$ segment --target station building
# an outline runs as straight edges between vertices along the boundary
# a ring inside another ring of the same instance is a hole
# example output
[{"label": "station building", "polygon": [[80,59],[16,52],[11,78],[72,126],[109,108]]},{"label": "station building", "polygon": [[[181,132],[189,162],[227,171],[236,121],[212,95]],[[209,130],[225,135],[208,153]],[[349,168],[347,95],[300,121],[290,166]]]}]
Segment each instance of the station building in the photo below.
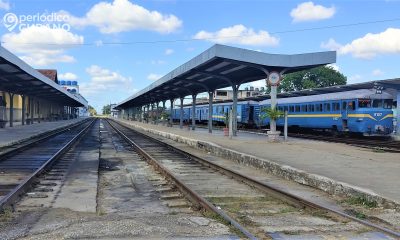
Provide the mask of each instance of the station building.
[{"label": "station building", "polygon": [[23,61],[2,47],[0,47],[0,127],[8,126],[11,127],[16,123],[23,124],[21,125],[44,121],[50,121],[73,118],[78,116],[78,107],[87,107],[88,103],[80,94],[73,94],[64,89],[59,85],[57,71],[52,69],[34,69]]}]

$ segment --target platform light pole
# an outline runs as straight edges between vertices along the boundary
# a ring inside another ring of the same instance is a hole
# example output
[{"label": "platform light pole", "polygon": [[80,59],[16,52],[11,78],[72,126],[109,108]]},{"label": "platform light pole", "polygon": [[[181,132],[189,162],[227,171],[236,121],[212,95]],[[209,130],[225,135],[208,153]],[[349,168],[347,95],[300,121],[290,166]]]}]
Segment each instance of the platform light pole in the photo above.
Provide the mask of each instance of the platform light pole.
[{"label": "platform light pole", "polygon": [[[275,110],[276,109],[277,97],[277,89],[281,80],[281,74],[278,72],[273,71],[269,73],[267,80],[268,85],[270,85],[271,89],[270,95],[271,97],[271,110]],[[276,120],[274,119],[270,119],[270,131],[267,132],[268,136],[268,138],[272,141],[277,141],[280,131],[276,131]]]}]

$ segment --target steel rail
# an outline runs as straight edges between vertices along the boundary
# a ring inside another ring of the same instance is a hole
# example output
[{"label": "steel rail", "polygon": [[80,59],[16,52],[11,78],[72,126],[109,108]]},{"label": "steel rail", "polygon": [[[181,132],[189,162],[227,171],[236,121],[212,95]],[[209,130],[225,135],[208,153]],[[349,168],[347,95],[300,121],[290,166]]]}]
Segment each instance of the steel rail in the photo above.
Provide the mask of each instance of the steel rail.
[{"label": "steel rail", "polygon": [[262,182],[256,179],[249,176],[244,175],[237,171],[229,169],[223,166],[198,157],[191,154],[187,152],[172,146],[155,138],[134,130],[124,124],[117,123],[125,128],[150,139],[164,146],[169,148],[178,153],[186,155],[187,157],[196,161],[204,165],[212,168],[245,183],[258,189],[269,194],[272,194],[280,199],[292,204],[296,206],[300,205],[304,207],[318,210],[322,210],[347,219],[357,222],[361,224],[398,238],[400,238],[400,232],[395,231],[364,220],[360,219],[348,214],[343,212],[311,201],[283,190],[275,187],[267,183]]},{"label": "steel rail", "polygon": [[151,156],[121,131],[111,124],[107,118],[106,122],[107,121],[111,127],[131,145],[141,155],[152,165],[175,183],[175,184],[186,197],[193,203],[199,205],[203,208],[220,216],[226,221],[236,228],[248,238],[251,239],[258,239],[254,235],[250,233],[247,229],[242,226],[236,221],[220,209],[216,208],[213,204],[201,196],[184,183],[176,176],[169,170]]},{"label": "steel rail", "polygon": [[[39,136],[36,138],[27,140],[19,143],[23,145],[17,147],[9,146],[2,147],[5,148],[12,148],[11,150],[7,150],[4,152],[0,153],[0,163],[5,158],[18,152],[20,152],[48,139],[57,135],[63,133],[67,131],[71,128],[73,128],[87,122],[91,120],[91,118],[88,118],[84,120],[71,125],[65,126],[60,129],[52,131],[49,133],[44,133],[43,135]],[[28,142],[27,141],[29,142],[24,144],[24,142]],[[30,140],[34,140],[30,142],[29,143]]]},{"label": "steel rail", "polygon": [[18,201],[24,193],[28,191],[31,187],[39,175],[51,167],[57,159],[58,159],[67,151],[71,148],[73,144],[77,142],[98,119],[93,119],[91,123],[83,129],[74,137],[67,143],[63,146],[54,154],[40,167],[36,171],[31,174],[21,183],[15,188],[0,200],[0,212],[5,210],[8,207],[14,208],[14,203]]}]

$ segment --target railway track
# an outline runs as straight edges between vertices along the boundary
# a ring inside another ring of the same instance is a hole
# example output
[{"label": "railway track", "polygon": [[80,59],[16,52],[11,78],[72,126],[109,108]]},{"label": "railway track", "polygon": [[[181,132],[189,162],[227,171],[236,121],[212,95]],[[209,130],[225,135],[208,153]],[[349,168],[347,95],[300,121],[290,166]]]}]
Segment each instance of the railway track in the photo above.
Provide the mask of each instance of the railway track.
[{"label": "railway track", "polygon": [[[15,203],[26,193],[31,194],[32,197],[41,197],[41,193],[46,191],[47,187],[53,184],[45,181],[60,179],[65,173],[66,162],[58,161],[86,132],[96,120],[88,119],[88,120],[54,133],[47,135],[11,150],[1,156],[0,161],[0,212],[10,208],[14,209]],[[28,192],[35,187],[36,192]]]},{"label": "railway track", "polygon": [[[278,238],[286,235],[299,234],[304,238],[315,237],[313,236],[328,237],[359,236],[365,234],[376,234],[371,229],[395,238],[400,238],[400,233],[382,226],[362,220],[347,214],[306,200],[276,188],[272,187],[265,183],[197,157],[168,145],[156,139],[151,138],[113,121],[108,121],[112,128],[124,138],[140,154],[176,185],[180,190],[195,206],[204,209],[235,227],[246,237],[252,239],[259,238],[263,239]],[[376,235],[369,239],[376,239]]]},{"label": "railway track", "polygon": [[376,150],[391,152],[396,152],[400,153],[400,142],[392,140],[384,139],[386,140],[372,139],[366,139],[351,137],[338,137],[328,136],[309,134],[291,134],[288,136],[293,137],[323,141],[329,142],[342,143],[353,146],[366,148]]},{"label": "railway track", "polygon": [[[370,138],[366,137],[342,136],[338,136],[318,135],[318,133],[314,134],[298,133],[289,133],[288,135],[289,137],[298,138],[308,139],[328,142],[341,143],[353,146],[365,148],[380,151],[392,152],[396,153],[400,153],[400,141],[397,141],[389,139]],[[239,132],[243,132],[259,134],[266,134],[266,130],[254,129],[239,129]],[[197,127],[203,128],[207,128],[207,126],[197,125]],[[222,130],[222,127],[218,127],[214,126],[213,128]]]}]

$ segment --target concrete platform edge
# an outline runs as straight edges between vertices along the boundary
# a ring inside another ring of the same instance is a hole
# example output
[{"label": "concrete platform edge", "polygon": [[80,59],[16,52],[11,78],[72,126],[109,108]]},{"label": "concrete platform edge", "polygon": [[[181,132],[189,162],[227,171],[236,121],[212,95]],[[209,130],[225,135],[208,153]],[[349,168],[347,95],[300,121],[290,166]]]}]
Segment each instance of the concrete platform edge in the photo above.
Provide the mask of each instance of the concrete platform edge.
[{"label": "concrete platform edge", "polygon": [[217,156],[227,158],[243,165],[250,166],[263,170],[267,172],[301,184],[313,187],[324,191],[332,195],[338,195],[350,197],[361,197],[371,201],[376,201],[381,206],[389,208],[395,208],[400,209],[400,203],[396,201],[380,195],[369,189],[362,188],[343,182],[338,181],[321,175],[311,173],[286,165],[282,165],[266,159],[243,153],[230,149],[222,147],[212,142],[206,142],[181,136],[179,135],[142,127],[131,122],[127,123],[127,122],[114,119],[126,126],[136,128],[181,143],[188,145],[194,148],[203,150],[211,153]]},{"label": "concrete platform edge", "polygon": [[40,137],[50,132],[59,130],[68,126],[70,126],[83,121],[87,119],[88,118],[83,118],[79,120],[81,121],[72,122],[71,124],[61,126],[57,128],[36,134],[30,136],[25,138],[10,142],[6,144],[0,145],[0,149],[4,149],[12,147],[15,145],[25,142],[32,139]]}]

